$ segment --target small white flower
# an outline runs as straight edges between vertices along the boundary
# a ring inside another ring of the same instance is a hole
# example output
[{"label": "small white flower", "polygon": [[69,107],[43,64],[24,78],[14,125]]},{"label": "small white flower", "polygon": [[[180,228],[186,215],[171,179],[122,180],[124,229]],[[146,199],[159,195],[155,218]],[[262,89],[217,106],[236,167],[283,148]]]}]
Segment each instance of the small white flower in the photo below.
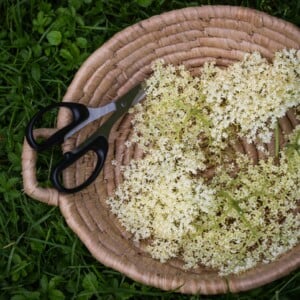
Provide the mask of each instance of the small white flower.
[{"label": "small white flower", "polygon": [[118,164],[117,160],[112,160],[111,163],[113,166],[117,166]]},{"label": "small white flower", "polygon": [[127,148],[131,147],[132,143],[130,140],[128,140],[124,143]]}]

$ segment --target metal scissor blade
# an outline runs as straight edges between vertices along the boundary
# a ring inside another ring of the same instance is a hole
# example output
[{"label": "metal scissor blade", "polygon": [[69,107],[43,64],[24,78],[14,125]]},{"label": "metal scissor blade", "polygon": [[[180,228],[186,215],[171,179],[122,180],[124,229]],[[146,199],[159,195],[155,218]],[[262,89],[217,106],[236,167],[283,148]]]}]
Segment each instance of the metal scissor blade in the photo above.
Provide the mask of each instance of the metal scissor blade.
[{"label": "metal scissor blade", "polygon": [[109,131],[113,125],[124,113],[128,111],[130,107],[138,103],[145,97],[145,93],[141,85],[137,85],[132,89],[124,95],[117,100],[101,107],[97,108],[92,108],[88,107],[89,115],[87,119],[71,130],[65,135],[64,140],[66,140],[87,125],[96,120],[114,111],[114,113],[95,134],[100,130],[108,134]]},{"label": "metal scissor blade", "polygon": [[131,106],[134,106],[135,105],[144,99],[146,95],[145,92],[145,90],[141,87],[143,86],[139,86],[140,88],[140,89],[132,102]]},{"label": "metal scissor blade", "polygon": [[71,130],[65,135],[64,140],[66,140],[70,137],[89,124],[94,121],[116,110],[116,105],[113,101],[112,103],[110,103],[101,107],[95,108],[89,107],[87,108],[89,112],[89,116],[86,120],[82,122]]},{"label": "metal scissor blade", "polygon": [[137,85],[132,89],[124,95],[117,100],[118,101],[113,102],[116,106],[116,108],[113,114],[102,124],[100,128],[93,133],[80,147],[83,146],[99,136],[103,136],[104,137],[108,140],[109,134],[111,129],[116,122],[121,116],[127,112],[132,105],[136,104],[142,100],[144,98],[145,94],[143,89],[141,85]]},{"label": "metal scissor blade", "polygon": [[117,106],[115,114],[114,113],[113,118],[117,118],[114,120],[116,120],[122,115],[130,109],[130,107],[131,107],[139,102],[145,97],[145,93],[141,85],[137,85],[116,101],[115,102],[116,106]]},{"label": "metal scissor blade", "polygon": [[116,110],[108,120],[95,132],[95,136],[99,135],[100,134],[108,138],[109,133],[111,129],[118,119],[124,114],[134,105],[141,101],[145,96],[145,92],[141,85],[140,84],[131,89],[131,90],[121,97],[115,102],[116,106]]}]

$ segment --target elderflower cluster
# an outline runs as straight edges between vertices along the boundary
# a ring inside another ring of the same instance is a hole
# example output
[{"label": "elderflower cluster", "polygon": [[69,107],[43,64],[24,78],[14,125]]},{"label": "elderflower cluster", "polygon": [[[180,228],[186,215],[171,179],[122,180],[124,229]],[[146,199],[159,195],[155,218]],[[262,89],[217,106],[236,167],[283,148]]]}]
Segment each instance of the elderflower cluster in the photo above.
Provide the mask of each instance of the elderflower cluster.
[{"label": "elderflower cluster", "polygon": [[[300,191],[300,126],[296,127],[287,144],[286,148],[282,149],[276,159],[271,157],[261,161],[256,165],[245,155],[228,151],[228,141],[233,141],[240,135],[251,141],[259,139],[266,142],[274,132],[273,121],[284,114],[288,108],[300,104],[299,93],[299,62],[300,58],[294,50],[284,51],[276,54],[273,64],[269,64],[256,53],[246,56],[242,63],[237,63],[224,70],[218,69],[212,64],[205,65],[201,76],[194,77],[183,67],[165,66],[161,60],[155,64],[153,74],[146,82],[147,99],[132,109],[134,134],[128,145],[135,143],[144,150],[145,156],[141,159],[131,161],[127,166],[123,166],[123,183],[118,186],[113,197],[106,199],[112,211],[124,227],[133,234],[135,241],[147,241],[147,250],[153,257],[163,262],[174,257],[182,257],[186,268],[192,268],[200,264],[219,270],[220,275],[239,273],[253,267],[259,263],[268,263],[300,242],[300,214],[296,212],[299,207]],[[212,171],[213,176],[207,176]]]},{"label": "elderflower cluster", "polygon": [[238,127],[238,136],[247,138],[249,143],[259,140],[263,143],[269,143],[278,118],[283,117],[288,109],[295,106],[299,103],[300,95],[300,51],[292,50],[285,50],[276,53],[272,64],[270,63],[258,53],[247,54],[242,61],[231,65],[226,69],[221,69],[215,66],[214,63],[205,64],[201,77],[202,91],[211,110],[210,113],[213,124],[212,137],[218,142],[228,137],[228,132],[232,126]]}]

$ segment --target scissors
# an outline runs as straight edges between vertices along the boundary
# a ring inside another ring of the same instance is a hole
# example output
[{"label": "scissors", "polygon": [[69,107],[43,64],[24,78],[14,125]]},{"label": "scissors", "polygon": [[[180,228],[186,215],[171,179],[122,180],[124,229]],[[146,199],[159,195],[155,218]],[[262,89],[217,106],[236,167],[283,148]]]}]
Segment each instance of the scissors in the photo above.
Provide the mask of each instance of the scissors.
[{"label": "scissors", "polygon": [[[65,193],[75,193],[85,188],[94,181],[102,169],[108,152],[108,140],[111,129],[118,119],[129,110],[129,108],[141,101],[145,97],[145,93],[141,85],[137,85],[124,95],[112,102],[99,108],[91,108],[79,103],[67,102],[63,102],[50,105],[42,109],[37,113],[33,117],[28,124],[26,130],[26,138],[30,146],[37,151],[43,151],[57,145],[61,144],[84,127],[105,115],[112,113],[112,115],[106,120],[102,126],[76,148],[69,152],[64,153],[62,159],[51,171],[50,178],[53,185],[58,191]],[[60,129],[47,139],[41,142],[37,142],[34,137],[33,132],[36,125],[42,118],[45,113],[58,108],[59,107],[64,107],[70,110],[73,118],[70,124]],[[97,163],[91,175],[82,183],[77,186],[70,188],[64,186],[61,179],[62,172],[89,151],[93,151],[97,157]]]}]

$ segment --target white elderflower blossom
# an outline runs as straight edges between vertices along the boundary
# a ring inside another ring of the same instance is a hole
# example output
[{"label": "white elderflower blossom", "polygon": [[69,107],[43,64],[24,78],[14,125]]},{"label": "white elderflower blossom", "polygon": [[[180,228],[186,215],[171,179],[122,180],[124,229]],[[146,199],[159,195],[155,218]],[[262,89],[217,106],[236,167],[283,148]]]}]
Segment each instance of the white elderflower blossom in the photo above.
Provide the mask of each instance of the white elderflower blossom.
[{"label": "white elderflower blossom", "polygon": [[247,138],[249,143],[254,141],[258,138],[264,143],[270,142],[276,123],[278,118],[283,117],[289,108],[297,106],[300,101],[300,61],[295,50],[285,50],[276,54],[272,64],[268,63],[259,53],[255,53],[246,55],[243,61],[234,64],[225,69],[221,69],[215,66],[212,62],[205,65],[201,76],[201,83],[202,91],[206,97],[206,101],[210,104],[211,110],[211,119],[213,123],[214,130],[211,132],[214,139],[221,141],[222,136],[221,132],[226,131],[233,125],[239,128],[239,135]]},{"label": "white elderflower blossom", "polygon": [[259,53],[247,54],[242,62],[236,63],[225,69],[219,69],[213,63],[205,64],[200,77],[192,77],[184,67],[165,66],[162,60],[155,64],[153,74],[147,81],[147,100],[131,109],[134,133],[132,139],[125,142],[128,148],[135,142],[146,152],[141,160],[132,160],[127,166],[121,166],[124,182],[115,190],[115,195],[107,200],[112,212],[117,215],[122,225],[133,234],[134,240],[148,242],[146,249],[154,258],[164,262],[173,257],[182,256],[187,269],[201,264],[218,270],[220,275],[242,272],[255,266],[259,263],[269,263],[300,242],[300,214],[298,213],[300,194],[300,125],[294,129],[285,148],[280,151],[275,159],[271,157],[259,161],[256,165],[245,155],[228,151],[228,144],[241,136],[251,142],[258,142],[258,150],[268,153],[262,145],[271,140],[278,119],[284,115],[289,108],[298,106],[300,98],[300,54],[295,50],[284,50],[275,54],[273,63],[268,63]]}]

